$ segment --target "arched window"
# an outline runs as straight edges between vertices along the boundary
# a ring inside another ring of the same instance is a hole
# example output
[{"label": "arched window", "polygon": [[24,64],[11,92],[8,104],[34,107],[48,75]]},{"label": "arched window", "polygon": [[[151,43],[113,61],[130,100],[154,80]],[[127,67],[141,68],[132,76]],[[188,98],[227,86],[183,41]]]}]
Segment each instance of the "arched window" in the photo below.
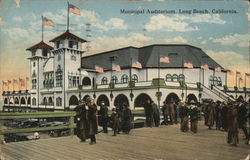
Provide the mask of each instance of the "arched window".
[{"label": "arched window", "polygon": [[19,99],[16,97],[14,101],[16,103],[14,104],[19,104]]},{"label": "arched window", "polygon": [[121,79],[121,83],[126,84],[124,83],[128,83],[128,77],[125,73],[124,75],[122,75]]},{"label": "arched window", "polygon": [[221,77],[217,77],[218,79],[217,80],[217,84],[218,86],[222,86],[222,82]]},{"label": "arched window", "polygon": [[179,75],[174,74],[172,77],[172,81],[174,82],[178,82],[179,81],[178,76]]},{"label": "arched window", "polygon": [[32,98],[32,105],[36,105],[36,98]]},{"label": "arched window", "polygon": [[4,104],[8,104],[8,99],[6,97],[4,100]]},{"label": "arched window", "polygon": [[107,77],[103,77],[101,81],[102,86],[103,85],[107,85],[108,84],[108,80]]},{"label": "arched window", "polygon": [[53,105],[53,101],[52,97],[49,97],[48,102],[49,105]]},{"label": "arched window", "polygon": [[138,81],[138,76],[135,74],[133,74],[132,77],[132,82],[133,80],[136,84]]},{"label": "arched window", "polygon": [[166,76],[166,80],[167,82],[171,82],[172,81],[172,77],[171,74],[167,74]]},{"label": "arched window", "polygon": [[26,104],[25,98],[23,96],[21,99],[21,104]]},{"label": "arched window", "polygon": [[118,78],[116,76],[112,76],[111,82],[115,84],[119,83],[118,82]]},{"label": "arched window", "polygon": [[[85,86],[91,85],[91,79],[88,77],[84,77],[82,81],[82,85]],[[74,76],[73,78],[73,87],[74,85]]]},{"label": "arched window", "polygon": [[181,81],[185,82],[185,76],[182,74],[180,74],[179,77],[179,81]]},{"label": "arched window", "polygon": [[31,103],[31,99],[32,98],[28,97],[27,104],[30,105]]},{"label": "arched window", "polygon": [[218,80],[216,76],[214,76],[213,79],[213,84],[216,85],[217,85],[217,82]]},{"label": "arched window", "polygon": [[56,100],[56,106],[62,106],[62,98],[61,97],[57,97]]},{"label": "arched window", "polygon": [[45,96],[43,100],[44,105],[47,105],[47,98]]}]

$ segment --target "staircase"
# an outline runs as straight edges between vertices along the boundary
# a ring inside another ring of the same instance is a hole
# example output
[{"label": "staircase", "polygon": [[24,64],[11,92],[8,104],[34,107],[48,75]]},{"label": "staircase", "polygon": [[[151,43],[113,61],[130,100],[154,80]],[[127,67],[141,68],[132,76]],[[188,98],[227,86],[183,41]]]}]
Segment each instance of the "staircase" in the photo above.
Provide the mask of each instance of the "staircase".
[{"label": "staircase", "polygon": [[208,88],[208,87],[202,84],[200,84],[202,89],[203,98],[211,98],[215,100],[215,101],[219,100],[220,101],[228,101],[229,99],[232,100],[234,99],[227,94],[222,91],[217,87],[216,86],[212,86],[212,88]]}]

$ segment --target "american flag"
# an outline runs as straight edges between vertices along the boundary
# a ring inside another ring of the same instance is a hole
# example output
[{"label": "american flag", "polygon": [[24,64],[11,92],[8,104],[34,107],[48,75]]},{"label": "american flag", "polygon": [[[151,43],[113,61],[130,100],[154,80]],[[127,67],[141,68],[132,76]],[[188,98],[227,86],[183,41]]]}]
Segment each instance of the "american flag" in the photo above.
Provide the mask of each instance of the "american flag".
[{"label": "american flag", "polygon": [[241,78],[238,79],[240,80],[238,81],[243,82],[243,79]]},{"label": "american flag", "polygon": [[230,70],[229,73],[229,75],[234,75],[234,72]]},{"label": "american flag", "polygon": [[201,68],[204,69],[209,69],[209,67],[206,63],[205,65],[201,65]]},{"label": "american flag", "polygon": [[49,26],[54,26],[54,22],[52,20],[45,17],[42,17],[42,23]]},{"label": "american flag", "polygon": [[170,62],[168,57],[161,57],[160,60],[161,63],[169,63]]},{"label": "american flag", "polygon": [[250,76],[250,73],[245,73],[246,76]]},{"label": "american flag", "polygon": [[97,66],[95,66],[95,71],[101,73],[105,72],[103,71],[105,70],[101,67]]},{"label": "american flag", "polygon": [[113,64],[112,66],[112,70],[115,71],[120,71],[121,70],[120,65]]},{"label": "american flag", "polygon": [[214,71],[221,72],[221,68],[219,67],[217,67],[213,69],[216,70]]},{"label": "american flag", "polygon": [[3,86],[8,86],[8,83],[3,81],[2,80]]},{"label": "american flag", "polygon": [[21,85],[21,87],[25,87],[25,80],[20,78],[19,77],[19,81]]},{"label": "american flag", "polygon": [[191,68],[193,68],[193,64],[190,62],[186,62],[185,64],[184,62],[184,67]]},{"label": "american flag", "polygon": [[18,84],[18,81],[14,79],[13,82],[14,85],[15,83]]},{"label": "american flag", "polygon": [[140,68],[141,70],[142,66],[141,63],[137,61],[138,62],[134,62],[132,65],[132,67],[136,68]]},{"label": "american flag", "polygon": [[237,71],[236,70],[236,75],[241,75],[241,73]]},{"label": "american flag", "polygon": [[69,8],[69,12],[73,13],[74,14],[80,15],[80,9],[75,6],[71,4],[67,4],[70,6],[68,6]]}]

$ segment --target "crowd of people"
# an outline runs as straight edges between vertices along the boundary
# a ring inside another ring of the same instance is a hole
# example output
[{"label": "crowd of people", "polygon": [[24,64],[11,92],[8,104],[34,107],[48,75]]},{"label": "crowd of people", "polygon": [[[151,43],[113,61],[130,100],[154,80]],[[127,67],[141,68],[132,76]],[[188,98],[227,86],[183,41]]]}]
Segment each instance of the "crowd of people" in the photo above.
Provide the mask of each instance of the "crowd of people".
[{"label": "crowd of people", "polygon": [[89,97],[85,101],[81,100],[79,101],[79,105],[75,108],[76,114],[75,120],[77,127],[76,134],[78,138],[79,138],[81,142],[85,142],[89,137],[90,141],[91,139],[90,144],[96,144],[96,139],[95,135],[98,134],[98,125],[103,127],[102,133],[108,133],[108,126],[112,127],[113,131],[113,136],[115,136],[121,132],[126,133],[124,134],[129,134],[131,128],[132,114],[132,113],[128,105],[125,103],[114,108],[112,110],[111,116],[109,116],[108,109],[104,102],[101,102],[99,111],[97,106],[93,100]]},{"label": "crowd of people", "polygon": [[[249,102],[244,102],[243,100],[233,101],[230,100],[222,102],[218,101],[214,102],[212,99],[203,101],[201,104],[193,100],[185,103],[181,101],[174,101],[172,98],[169,102],[165,101],[160,108],[155,102],[148,99],[143,104],[146,121],[145,119],[146,127],[158,127],[161,125],[172,125],[180,123],[180,130],[183,132],[188,132],[189,128],[193,133],[198,133],[198,120],[204,116],[204,122],[209,130],[214,129],[219,130],[228,132],[227,142],[235,146],[239,143],[239,128],[243,131],[246,139],[246,143],[249,144],[250,136],[250,126],[247,130],[247,125],[250,125],[250,109]],[[105,103],[101,102],[99,111],[97,106],[91,98],[87,98],[86,102],[80,100],[79,105],[75,109],[76,113],[77,135],[83,143],[89,137],[91,140],[90,144],[95,144],[96,140],[95,136],[98,132],[98,125],[102,126],[103,130],[103,133],[108,133],[108,127],[113,128],[113,136],[115,136],[121,132],[129,134],[131,127],[131,122],[133,119],[132,113],[128,105],[124,103],[113,108],[110,117],[109,114],[109,110]],[[161,123],[161,113],[162,112],[163,120]]]}]

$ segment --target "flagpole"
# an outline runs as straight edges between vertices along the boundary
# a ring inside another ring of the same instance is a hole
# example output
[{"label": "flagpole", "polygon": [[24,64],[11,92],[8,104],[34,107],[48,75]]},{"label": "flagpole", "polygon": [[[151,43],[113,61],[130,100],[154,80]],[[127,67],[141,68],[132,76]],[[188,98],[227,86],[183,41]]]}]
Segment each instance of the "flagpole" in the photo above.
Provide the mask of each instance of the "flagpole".
[{"label": "flagpole", "polygon": [[69,3],[68,1],[67,14],[67,31],[69,31]]},{"label": "flagpole", "polygon": [[44,35],[43,34],[44,30],[43,17],[42,15],[42,42],[43,40]]},{"label": "flagpole", "polygon": [[130,84],[132,80],[132,79],[131,75],[132,77],[132,56],[130,59],[130,68],[129,72],[130,76]]},{"label": "flagpole", "polygon": [[[183,61],[183,56],[181,56],[181,62],[182,64],[181,65],[182,67],[181,68],[182,69],[182,75],[185,75],[183,74],[184,73],[184,64],[183,63],[185,62]],[[181,96],[182,97],[182,102],[184,97],[183,87],[184,87],[184,83],[185,83],[185,78],[184,79],[182,83],[181,89],[182,88],[182,96]],[[185,77],[185,76],[184,76]]]},{"label": "flagpole", "polygon": [[13,91],[15,91],[14,88],[14,79],[13,82]]},{"label": "flagpole", "polygon": [[236,71],[236,88],[237,86],[237,69]]},{"label": "flagpole", "polygon": [[26,85],[25,83],[25,85],[26,91],[27,89],[27,77],[25,80]]},{"label": "flagpole", "polygon": [[245,74],[245,89],[246,87],[246,72]]}]

